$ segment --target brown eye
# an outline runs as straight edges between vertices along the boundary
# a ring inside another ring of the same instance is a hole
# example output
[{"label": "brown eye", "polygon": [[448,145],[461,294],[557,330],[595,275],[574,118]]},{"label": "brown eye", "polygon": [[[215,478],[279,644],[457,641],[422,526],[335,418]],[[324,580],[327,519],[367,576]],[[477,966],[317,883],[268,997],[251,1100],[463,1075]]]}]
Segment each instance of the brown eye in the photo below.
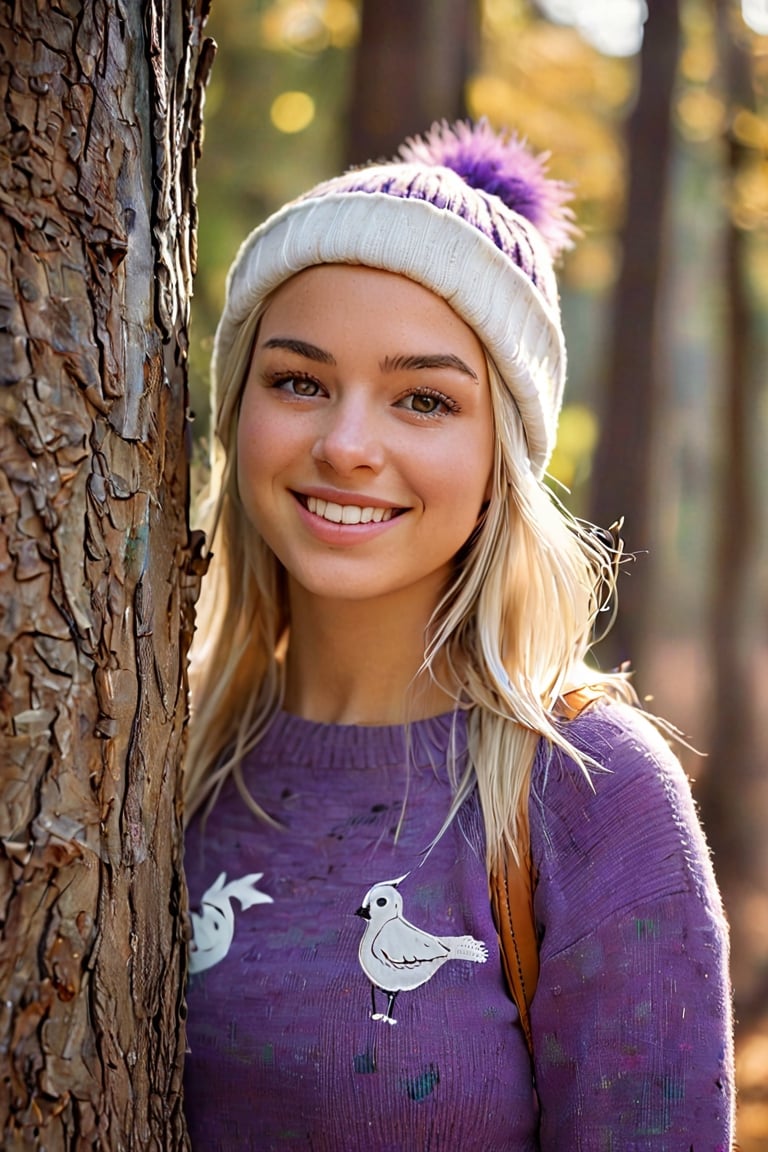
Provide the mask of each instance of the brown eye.
[{"label": "brown eye", "polygon": [[319,394],[321,390],[320,384],[315,380],[309,377],[293,376],[285,376],[274,381],[274,387],[301,397],[313,397]]},{"label": "brown eye", "polygon": [[458,405],[452,399],[438,391],[424,390],[408,393],[398,401],[398,405],[420,416],[445,416],[458,411]]},{"label": "brown eye", "polygon": [[411,398],[411,406],[413,410],[422,414],[432,414],[439,409],[441,402],[438,398],[429,394],[414,394]]},{"label": "brown eye", "polygon": [[296,378],[292,381],[294,390],[298,395],[311,396],[316,394],[319,387],[315,381],[300,378]]}]

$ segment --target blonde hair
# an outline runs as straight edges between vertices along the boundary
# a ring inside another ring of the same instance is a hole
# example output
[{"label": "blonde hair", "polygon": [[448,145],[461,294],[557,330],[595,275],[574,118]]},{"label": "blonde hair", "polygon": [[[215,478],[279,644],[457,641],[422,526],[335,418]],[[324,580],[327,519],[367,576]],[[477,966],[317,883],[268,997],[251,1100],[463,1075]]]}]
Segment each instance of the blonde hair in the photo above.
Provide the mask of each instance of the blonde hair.
[{"label": "blonde hair", "polygon": [[[485,823],[489,868],[505,845],[518,854],[521,812],[526,801],[532,764],[541,737],[560,748],[587,772],[592,763],[568,740],[567,727],[555,717],[562,695],[587,686],[630,700],[634,695],[622,674],[601,674],[585,664],[598,618],[615,593],[613,556],[587,525],[575,520],[533,474],[515,401],[489,358],[487,362],[496,434],[491,497],[477,528],[457,558],[454,577],[433,614],[421,672],[440,680],[468,715],[469,765],[460,780],[449,755],[455,797],[446,825],[476,783]],[[230,773],[248,804],[267,819],[247,792],[240,771],[241,758],[259,741],[282,700],[283,687],[279,651],[290,623],[281,565],[245,518],[237,489],[236,438],[239,404],[255,334],[266,303],[243,326],[226,362],[219,365],[217,412],[208,501],[208,525],[215,548],[204,585],[192,662],[193,711],[186,777],[189,814],[213,799]]]}]

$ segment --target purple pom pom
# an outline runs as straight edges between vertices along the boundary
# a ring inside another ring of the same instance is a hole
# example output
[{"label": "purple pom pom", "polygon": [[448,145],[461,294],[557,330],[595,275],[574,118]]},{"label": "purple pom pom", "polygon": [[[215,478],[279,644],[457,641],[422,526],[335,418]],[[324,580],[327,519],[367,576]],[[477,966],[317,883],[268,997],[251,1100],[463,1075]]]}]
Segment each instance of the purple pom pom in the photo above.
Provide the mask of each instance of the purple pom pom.
[{"label": "purple pom pom", "polygon": [[407,162],[446,167],[458,174],[469,186],[497,196],[512,210],[525,218],[538,229],[554,258],[572,245],[576,230],[568,203],[573,198],[569,185],[546,177],[548,154],[534,155],[517,136],[496,134],[486,119],[474,124],[460,121],[450,126],[447,121],[435,124],[423,137],[409,138],[399,150],[400,157]]}]

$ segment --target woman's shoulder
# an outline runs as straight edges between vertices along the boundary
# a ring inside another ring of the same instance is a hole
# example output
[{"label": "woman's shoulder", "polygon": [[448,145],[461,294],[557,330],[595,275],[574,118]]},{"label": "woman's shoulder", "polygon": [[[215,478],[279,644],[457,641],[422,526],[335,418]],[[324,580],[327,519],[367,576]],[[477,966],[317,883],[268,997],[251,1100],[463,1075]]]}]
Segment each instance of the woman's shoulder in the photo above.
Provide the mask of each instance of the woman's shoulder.
[{"label": "woman's shoulder", "polygon": [[561,722],[560,730],[569,744],[583,759],[586,770],[563,750],[545,742],[540,745],[533,770],[532,790],[536,795],[548,788],[556,790],[559,785],[568,792],[575,786],[579,792],[595,797],[598,803],[615,789],[648,787],[652,792],[671,787],[681,790],[683,795],[690,795],[689,782],[673,749],[672,740],[641,709],[608,697],[600,697],[572,719]]},{"label": "woman's shoulder", "polygon": [[690,784],[680,763],[664,736],[639,709],[609,700],[600,700],[563,726],[564,735],[584,760],[584,767],[559,748],[540,746],[531,782],[530,816],[532,849],[542,876],[586,865],[593,877],[600,876],[606,893],[624,890],[649,898],[676,890],[694,892],[708,902],[717,899],[709,854],[695,808]]}]

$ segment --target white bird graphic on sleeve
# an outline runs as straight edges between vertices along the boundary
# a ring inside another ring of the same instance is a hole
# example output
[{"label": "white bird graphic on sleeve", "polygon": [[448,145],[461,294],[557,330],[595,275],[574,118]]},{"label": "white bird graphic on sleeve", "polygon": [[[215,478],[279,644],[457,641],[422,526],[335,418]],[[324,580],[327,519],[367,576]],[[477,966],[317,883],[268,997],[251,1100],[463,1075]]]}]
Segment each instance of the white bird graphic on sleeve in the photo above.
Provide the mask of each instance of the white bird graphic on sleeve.
[{"label": "white bird graphic on sleeve", "polygon": [[[404,877],[397,880],[376,884],[369,890],[356,914],[364,918],[367,924],[359,949],[360,965],[371,983],[372,1019],[385,1021],[394,1026],[396,1021],[391,1014],[398,992],[414,990],[426,982],[449,960],[464,960],[484,964],[489,953],[485,944],[468,935],[457,937],[437,937],[418,928],[403,918],[403,899],[396,886]],[[385,1013],[376,1011],[376,989],[387,995],[388,1001]]]}]

